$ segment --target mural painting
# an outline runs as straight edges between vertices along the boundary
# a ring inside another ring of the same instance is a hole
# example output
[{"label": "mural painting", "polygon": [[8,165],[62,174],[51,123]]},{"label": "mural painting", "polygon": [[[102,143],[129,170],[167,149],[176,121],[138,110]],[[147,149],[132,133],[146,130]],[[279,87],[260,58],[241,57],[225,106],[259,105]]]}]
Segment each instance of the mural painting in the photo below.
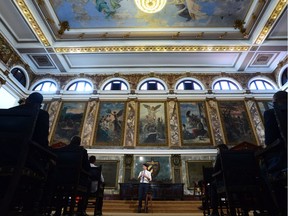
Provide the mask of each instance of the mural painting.
[{"label": "mural painting", "polygon": [[208,125],[207,116],[206,110],[204,102],[181,102],[180,104],[179,102],[180,113],[181,119],[180,117],[182,127],[181,129],[182,141],[182,145],[197,144],[203,145],[207,145],[211,144],[209,129]]},{"label": "mural painting", "polygon": [[96,132],[95,145],[98,146],[118,146],[122,145],[122,138],[124,125],[123,123],[125,108],[125,103],[123,102],[101,102],[100,105],[96,126]]},{"label": "mural painting", "polygon": [[208,0],[168,0],[163,10],[157,13],[148,15],[137,8],[133,0],[57,0],[49,1],[59,20],[63,21],[65,20],[69,21],[69,25],[71,29],[84,28],[109,28],[113,27],[120,28],[132,28],[155,27],[161,28],[166,27],[213,27],[233,27],[235,20],[244,20],[247,13],[253,0],[243,0],[239,1],[231,0],[222,1]]},{"label": "mural painting", "polygon": [[64,102],[60,111],[59,116],[60,114],[56,127],[54,135],[52,144],[62,143],[69,144],[71,139],[74,135],[79,135],[80,137],[81,132],[82,124],[84,113],[86,106],[86,102]]},{"label": "mural painting", "polygon": [[141,102],[139,108],[139,112],[138,135],[138,141],[137,145],[142,146],[148,146],[146,145],[155,146],[160,146],[167,145],[167,134],[166,117],[165,119],[166,114],[165,109],[166,111],[165,103],[163,102],[159,103],[151,102]]},{"label": "mural painting", "polygon": [[255,136],[254,135],[249,119],[245,105],[243,101],[222,101],[220,102],[219,103],[219,108],[223,126],[225,133],[227,144],[231,144],[231,145],[240,143],[245,141],[247,142],[256,144]]}]

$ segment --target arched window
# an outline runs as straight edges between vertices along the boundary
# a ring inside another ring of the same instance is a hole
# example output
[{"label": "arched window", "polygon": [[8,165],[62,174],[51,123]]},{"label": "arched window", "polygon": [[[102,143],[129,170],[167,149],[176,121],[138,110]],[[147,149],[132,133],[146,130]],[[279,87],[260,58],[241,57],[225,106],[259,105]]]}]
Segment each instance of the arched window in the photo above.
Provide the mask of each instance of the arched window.
[{"label": "arched window", "polygon": [[44,81],[42,82],[41,82],[35,86],[32,90],[35,91],[49,92],[53,93],[51,92],[55,92],[57,91],[57,87],[55,83],[51,81]]},{"label": "arched window", "polygon": [[240,89],[238,85],[232,81],[228,80],[220,80],[216,82],[215,82],[213,86],[213,90],[238,90]]},{"label": "arched window", "polygon": [[286,67],[283,71],[281,75],[281,84],[282,86],[286,84],[288,80],[287,76],[288,74],[286,73],[288,73],[287,69],[288,67]]},{"label": "arched window", "polygon": [[176,89],[177,90],[203,90],[203,88],[200,83],[197,82],[193,80],[189,79],[184,79],[186,80],[183,80],[177,84]]},{"label": "arched window", "polygon": [[91,92],[93,89],[91,83],[87,82],[89,81],[79,80],[81,81],[76,81],[69,85],[67,89],[69,91],[85,92]]},{"label": "arched window", "polygon": [[19,68],[13,68],[11,72],[15,79],[24,87],[26,87],[27,81],[25,74],[23,70]]},{"label": "arched window", "polygon": [[118,80],[113,80],[109,82],[104,85],[103,90],[117,90],[121,91],[121,90],[123,91],[128,90],[128,86],[124,81],[120,80],[116,79]]},{"label": "arched window", "polygon": [[165,90],[165,87],[163,83],[157,80],[152,79],[147,81],[146,81],[141,84],[139,88],[139,90]]},{"label": "arched window", "polygon": [[250,82],[249,87],[250,90],[274,90],[275,88],[272,83],[268,82],[267,80],[261,79],[254,79],[254,80]]}]

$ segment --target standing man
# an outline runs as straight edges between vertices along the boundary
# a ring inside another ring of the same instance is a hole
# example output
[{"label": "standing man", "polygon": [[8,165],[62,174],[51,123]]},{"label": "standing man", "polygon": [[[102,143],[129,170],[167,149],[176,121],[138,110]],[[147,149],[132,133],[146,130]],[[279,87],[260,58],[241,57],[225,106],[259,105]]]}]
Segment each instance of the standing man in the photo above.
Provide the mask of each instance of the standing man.
[{"label": "standing man", "polygon": [[148,171],[148,164],[143,164],[143,170],[139,173],[138,178],[139,180],[140,178],[140,182],[138,194],[138,213],[141,213],[142,203],[143,197],[146,197],[146,195],[148,191],[149,187],[149,183],[152,179],[151,172]]}]

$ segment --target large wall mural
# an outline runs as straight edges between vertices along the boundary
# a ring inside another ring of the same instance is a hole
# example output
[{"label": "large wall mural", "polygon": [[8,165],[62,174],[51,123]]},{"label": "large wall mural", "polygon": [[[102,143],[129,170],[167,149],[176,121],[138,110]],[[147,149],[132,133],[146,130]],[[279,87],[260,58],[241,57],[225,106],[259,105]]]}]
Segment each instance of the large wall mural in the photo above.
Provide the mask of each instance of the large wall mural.
[{"label": "large wall mural", "polygon": [[231,144],[234,145],[244,141],[256,144],[256,142],[254,134],[245,105],[246,104],[242,101],[223,101],[219,102],[219,108],[223,124],[223,128],[225,132],[225,136],[226,138],[227,144]]},{"label": "large wall mural", "polygon": [[191,148],[210,148],[218,144],[223,143],[231,145],[236,145],[244,141],[260,145],[264,144],[264,127],[261,115],[262,111],[270,107],[270,101],[244,100],[240,101],[219,101],[215,100],[201,101],[180,101],[167,99],[167,101],[139,101],[135,100],[121,101],[102,101],[94,100],[85,102],[81,101],[70,101],[53,100],[49,102],[50,124],[50,146],[59,143],[68,144],[72,136],[79,135],[82,137],[82,144],[86,147],[123,147],[127,148],[148,147]]},{"label": "large wall mural", "polygon": [[179,102],[180,112],[180,117],[182,129],[181,131],[182,133],[182,144],[185,145],[191,145],[198,146],[195,144],[206,145],[211,145],[210,132],[207,118],[207,114],[204,102],[181,102],[180,104]]},{"label": "large wall mural", "polygon": [[163,102],[141,102],[139,106],[139,110],[138,137],[138,141],[137,145],[142,146],[161,146],[166,145],[168,144],[167,137],[167,129],[166,120],[165,103]]},{"label": "large wall mural", "polygon": [[59,143],[59,142],[67,144],[69,144],[71,139],[74,135],[81,135],[81,131],[83,119],[84,114],[86,106],[86,102],[64,102],[62,105],[60,112],[60,115],[56,126],[52,144]]},{"label": "large wall mural", "polygon": [[70,28],[76,29],[83,28],[110,28],[114,27],[119,28],[132,28],[155,27],[161,28],[166,27],[199,27],[203,26],[208,27],[232,27],[235,20],[244,20],[247,13],[253,1],[251,0],[243,0],[239,1],[231,0],[224,1],[206,0],[168,0],[166,5],[163,10],[155,14],[149,14],[149,16],[138,9],[133,0],[81,0],[77,1],[71,0],[55,0],[50,2],[57,16],[60,21],[69,21]]},{"label": "large wall mural", "polygon": [[96,125],[95,144],[97,146],[118,146],[122,145],[122,137],[123,133],[124,123],[125,103],[123,102],[101,102],[98,114],[98,117]]}]

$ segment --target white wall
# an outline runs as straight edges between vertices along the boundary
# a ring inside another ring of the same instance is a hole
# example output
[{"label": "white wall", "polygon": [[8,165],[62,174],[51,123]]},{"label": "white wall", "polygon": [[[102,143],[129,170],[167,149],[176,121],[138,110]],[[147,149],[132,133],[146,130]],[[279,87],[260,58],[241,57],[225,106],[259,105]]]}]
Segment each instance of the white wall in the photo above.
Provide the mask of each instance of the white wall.
[{"label": "white wall", "polygon": [[0,87],[0,108],[8,108],[18,105],[18,100],[20,99],[16,97],[11,94],[6,90],[2,87],[1,89]]}]

